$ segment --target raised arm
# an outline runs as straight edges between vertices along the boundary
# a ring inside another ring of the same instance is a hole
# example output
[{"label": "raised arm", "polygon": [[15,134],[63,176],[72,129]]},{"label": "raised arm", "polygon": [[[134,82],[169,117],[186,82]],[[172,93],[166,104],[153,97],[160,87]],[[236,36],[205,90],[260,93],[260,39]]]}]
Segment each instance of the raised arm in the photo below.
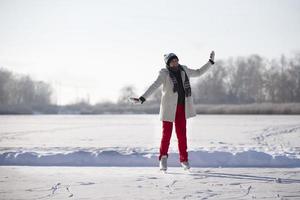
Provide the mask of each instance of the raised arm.
[{"label": "raised arm", "polygon": [[149,87],[144,93],[145,94],[142,94],[140,98],[142,97],[146,100],[159,86],[163,83],[165,73],[164,72],[162,68],[159,72],[159,73],[156,79]]},{"label": "raised arm", "polygon": [[187,75],[188,73],[190,77],[195,77],[200,76],[206,72],[212,65],[211,62],[208,61],[208,62],[201,67],[202,68],[197,69],[193,69],[189,68],[186,66],[184,66],[184,68],[187,73]]},{"label": "raised arm", "polygon": [[209,61],[201,67],[197,69],[193,69],[186,67],[188,66],[183,65],[184,69],[186,70],[187,74],[189,74],[190,77],[195,77],[200,76],[206,72],[214,63],[214,60],[215,54],[213,50],[210,55]]}]

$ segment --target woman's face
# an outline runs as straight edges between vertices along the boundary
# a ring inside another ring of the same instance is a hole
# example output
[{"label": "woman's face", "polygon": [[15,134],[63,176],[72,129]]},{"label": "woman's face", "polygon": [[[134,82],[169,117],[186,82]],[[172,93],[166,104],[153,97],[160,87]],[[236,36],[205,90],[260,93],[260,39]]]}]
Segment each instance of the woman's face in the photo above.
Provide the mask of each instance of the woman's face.
[{"label": "woman's face", "polygon": [[178,65],[178,59],[176,58],[174,58],[170,61],[169,66],[172,67],[177,67]]}]

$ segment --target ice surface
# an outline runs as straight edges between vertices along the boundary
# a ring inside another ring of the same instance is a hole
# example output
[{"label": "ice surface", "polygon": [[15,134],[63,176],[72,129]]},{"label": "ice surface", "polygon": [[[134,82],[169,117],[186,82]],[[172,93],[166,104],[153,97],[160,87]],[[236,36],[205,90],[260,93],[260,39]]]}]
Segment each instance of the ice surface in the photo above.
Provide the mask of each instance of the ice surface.
[{"label": "ice surface", "polygon": [[[15,165],[78,166],[157,166],[157,162],[161,135],[161,122],[156,115],[48,115],[35,115],[7,116],[0,116],[0,165]],[[300,167],[300,115],[197,115],[197,117],[187,120],[188,149],[191,166],[207,167]],[[174,127],[169,151],[170,155],[169,164],[173,166],[179,166],[176,134]]]},{"label": "ice surface", "polygon": [[63,200],[68,199],[129,199],[216,199],[220,200],[225,199],[300,199],[300,174],[299,168],[282,168],[278,169],[272,168],[194,168],[188,173],[181,168],[173,167],[168,168],[167,174],[160,173],[158,167],[47,167],[5,166],[0,166],[0,197],[4,200],[20,199],[24,200],[41,199],[59,199]]}]

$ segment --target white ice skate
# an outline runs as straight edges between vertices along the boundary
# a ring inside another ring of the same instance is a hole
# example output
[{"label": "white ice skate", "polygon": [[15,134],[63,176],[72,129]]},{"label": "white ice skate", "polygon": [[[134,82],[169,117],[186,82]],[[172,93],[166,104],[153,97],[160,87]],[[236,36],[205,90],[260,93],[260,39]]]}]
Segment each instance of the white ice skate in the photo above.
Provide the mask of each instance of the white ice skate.
[{"label": "white ice skate", "polygon": [[190,166],[188,161],[183,161],[185,162],[181,162],[181,166],[185,169],[183,170],[189,170],[190,168]]},{"label": "white ice skate", "polygon": [[163,155],[161,158],[160,163],[159,161],[160,170],[162,171],[166,171],[167,169],[167,155]]}]

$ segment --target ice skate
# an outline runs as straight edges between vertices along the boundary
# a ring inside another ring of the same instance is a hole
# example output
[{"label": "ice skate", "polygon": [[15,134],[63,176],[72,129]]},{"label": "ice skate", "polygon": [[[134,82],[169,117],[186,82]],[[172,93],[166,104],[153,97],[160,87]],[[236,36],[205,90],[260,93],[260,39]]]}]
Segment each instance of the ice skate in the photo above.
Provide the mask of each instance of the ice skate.
[{"label": "ice skate", "polygon": [[166,171],[167,169],[167,156],[165,155],[164,154],[161,158],[159,165],[160,166],[160,170],[162,171]]},{"label": "ice skate", "polygon": [[190,166],[188,161],[183,161],[185,162],[181,162],[181,166],[185,169],[183,170],[189,170],[190,168]]}]

